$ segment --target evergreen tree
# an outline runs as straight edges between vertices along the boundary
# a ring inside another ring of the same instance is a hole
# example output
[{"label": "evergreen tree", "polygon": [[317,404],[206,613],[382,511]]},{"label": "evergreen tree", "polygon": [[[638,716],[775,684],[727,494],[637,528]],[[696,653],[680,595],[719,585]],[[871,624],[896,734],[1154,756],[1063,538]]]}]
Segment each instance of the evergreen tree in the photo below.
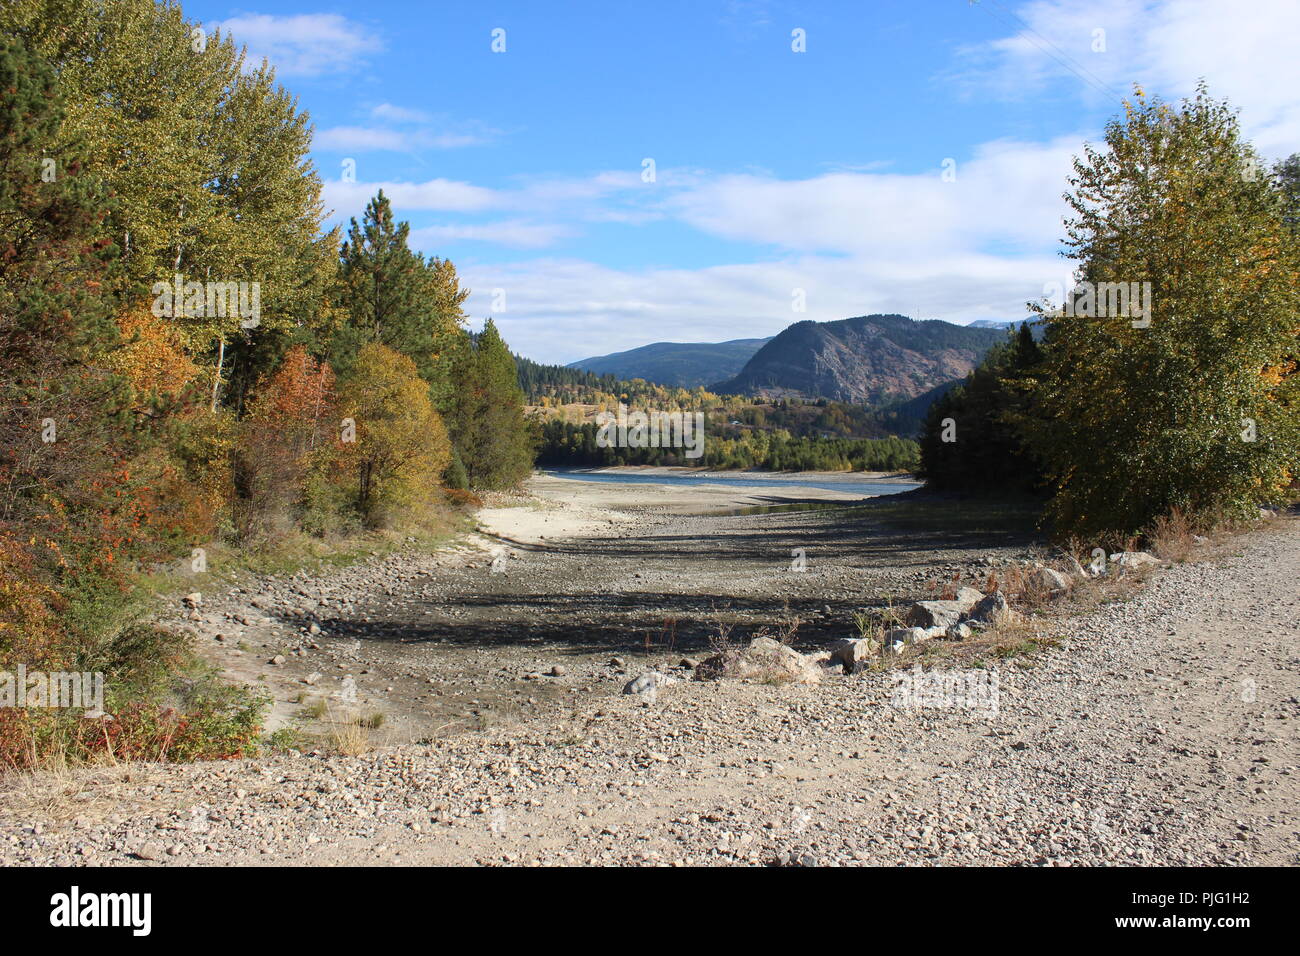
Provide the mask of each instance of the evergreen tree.
[{"label": "evergreen tree", "polygon": [[[53,70],[19,41],[0,41],[0,315],[0,659],[16,649],[13,641],[37,635],[53,607],[63,609],[73,584],[107,577],[140,551],[137,506],[125,465],[134,447],[129,387],[108,365],[118,340],[112,270],[117,249],[102,235],[108,207],[103,187],[86,174],[79,154],[60,135],[64,106]],[[45,659],[44,649],[28,646],[33,661]],[[65,618],[61,624],[75,630],[78,622]],[[21,565],[25,582],[14,576]]]},{"label": "evergreen tree", "polygon": [[530,473],[535,456],[538,437],[535,423],[525,417],[523,396],[514,359],[490,318],[479,336],[462,335],[452,361],[454,392],[450,415],[452,436],[472,488],[495,489],[515,486]]},{"label": "evergreen tree", "polygon": [[377,341],[411,358],[431,389],[432,400],[444,408],[450,396],[450,360],[463,319],[462,305],[469,291],[460,289],[453,264],[436,257],[428,261],[408,247],[409,223],[395,221],[389,199],[381,191],[367,206],[361,224],[352,219],[347,240],[340,250],[341,305],[348,316],[331,343],[331,360],[342,372],[350,368],[359,347]]}]

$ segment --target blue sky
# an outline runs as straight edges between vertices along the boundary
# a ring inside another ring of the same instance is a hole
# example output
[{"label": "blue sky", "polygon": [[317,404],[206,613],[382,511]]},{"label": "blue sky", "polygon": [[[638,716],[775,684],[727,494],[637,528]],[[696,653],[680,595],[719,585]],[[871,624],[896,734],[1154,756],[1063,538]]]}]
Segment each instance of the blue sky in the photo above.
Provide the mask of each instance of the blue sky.
[{"label": "blue sky", "polygon": [[[339,5],[301,0],[265,0],[250,6],[190,0],[186,15],[226,30],[272,64],[316,125],[314,155],[335,221],[347,222],[382,185],[422,251],[452,259],[470,289],[472,326],[491,313],[514,349],[539,360],[562,362],[661,340],[710,341],[775,333],[794,321],[890,311],[960,322],[1022,316],[1024,302],[1069,274],[1057,252],[1070,157],[1100,132],[1134,82],[1169,98],[1185,95],[1200,76],[1240,108],[1246,130],[1269,159],[1300,150],[1300,102],[1292,76],[1300,45],[1300,5],[1290,0],[1256,0],[1249,18],[1214,0],[1013,3],[1006,0],[859,0],[855,2],[390,2]],[[355,161],[355,183],[342,181],[345,160]],[[504,52],[493,52],[494,30],[504,30]],[[794,51],[796,29],[803,31],[805,51]]]}]

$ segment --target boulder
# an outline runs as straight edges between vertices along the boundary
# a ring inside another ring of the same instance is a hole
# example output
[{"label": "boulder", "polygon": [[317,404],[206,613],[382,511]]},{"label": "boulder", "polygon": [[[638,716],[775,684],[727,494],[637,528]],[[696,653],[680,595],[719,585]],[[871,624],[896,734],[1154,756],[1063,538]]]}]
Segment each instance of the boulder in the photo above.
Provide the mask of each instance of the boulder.
[{"label": "boulder", "polygon": [[947,640],[961,641],[970,638],[972,634],[971,628],[966,623],[958,623],[948,627],[944,636]]},{"label": "boulder", "polygon": [[963,605],[967,611],[974,607],[978,602],[984,598],[983,592],[973,587],[963,586],[956,592],[955,602]]},{"label": "boulder", "polygon": [[626,695],[635,695],[644,696],[654,699],[659,690],[673,683],[676,679],[656,671],[649,671],[628,682],[623,688],[622,693]]},{"label": "boulder", "polygon": [[969,616],[970,621],[985,624],[995,623],[1009,612],[1008,602],[1003,594],[999,591],[995,591],[981,600],[972,610]]},{"label": "boulder", "polygon": [[1117,565],[1122,570],[1135,570],[1140,568],[1159,565],[1159,560],[1148,552],[1118,552],[1110,555],[1110,562]]},{"label": "boulder", "polygon": [[1039,567],[1032,572],[1029,577],[1029,582],[1032,587],[1053,596],[1061,595],[1068,591],[1072,585],[1071,579],[1064,574],[1049,567]]},{"label": "boulder", "polygon": [[845,673],[855,673],[859,665],[875,656],[876,646],[875,642],[867,638],[850,638],[838,641],[830,647],[828,663],[840,665]]},{"label": "boulder", "polygon": [[926,640],[929,635],[929,629],[918,627],[893,629],[888,631],[884,634],[885,645],[891,645],[895,643],[911,644]]},{"label": "boulder", "polygon": [[817,683],[822,677],[821,668],[801,654],[784,644],[771,638],[759,637],[753,639],[747,647],[714,655],[700,664],[695,673],[701,679],[727,677],[744,680],[776,681],[802,683]]},{"label": "boulder", "polygon": [[959,622],[974,605],[968,605],[959,601],[937,600],[939,601],[921,601],[913,603],[907,612],[905,623],[912,626],[925,628],[942,626],[946,627]]}]

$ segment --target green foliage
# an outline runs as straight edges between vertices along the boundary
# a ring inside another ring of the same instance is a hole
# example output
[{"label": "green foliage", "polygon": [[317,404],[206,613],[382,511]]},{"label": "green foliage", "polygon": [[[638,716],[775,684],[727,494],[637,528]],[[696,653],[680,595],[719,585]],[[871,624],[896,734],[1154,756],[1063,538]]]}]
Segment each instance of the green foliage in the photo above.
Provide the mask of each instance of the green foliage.
[{"label": "green foliage", "polygon": [[418,373],[413,360],[378,342],[361,347],[348,379],[340,386],[339,405],[346,416],[355,420],[356,441],[343,444],[342,456],[354,494],[355,506],[369,526],[379,526],[391,521],[395,513],[430,504],[440,477],[450,461],[451,449],[445,426],[429,398],[427,385]]},{"label": "green foliage", "polygon": [[449,261],[433,258],[427,261],[408,247],[409,223],[395,221],[389,199],[380,191],[367,207],[361,223],[352,220],[347,241],[341,247],[339,275],[341,290],[340,303],[346,312],[346,319],[337,329],[330,343],[330,358],[341,374],[348,374],[360,348],[369,343],[380,343],[411,358],[431,388],[435,403],[442,407],[450,396],[450,354],[459,337],[463,318],[462,305],[469,292],[459,288],[454,267]]},{"label": "green foliage", "polygon": [[489,318],[482,333],[475,337],[462,335],[452,363],[454,395],[450,402],[448,417],[454,442],[472,488],[484,490],[514,487],[530,473],[536,456],[537,430],[535,423],[525,417],[515,360]]},{"label": "green foliage", "polygon": [[1043,358],[1029,325],[1023,323],[1008,342],[994,347],[964,382],[937,399],[927,412],[920,444],[921,463],[918,474],[934,489],[965,492],[1033,492],[1042,482],[1041,472],[1021,441],[1021,423],[1029,413],[1029,401],[1025,394],[1030,377]]},{"label": "green foliage", "polygon": [[1300,295],[1296,244],[1284,221],[1279,193],[1265,176],[1251,175],[1259,159],[1240,137],[1236,116],[1202,88],[1178,110],[1141,96],[1107,129],[1105,149],[1091,148],[1075,163],[1067,248],[1089,282],[1151,282],[1154,313],[1149,328],[1135,328],[1131,317],[1047,315],[1046,358],[1032,389],[1038,413],[1024,427],[1055,491],[1048,513],[1063,532],[1136,532],[1173,508],[1192,516],[1250,515],[1258,502],[1276,498],[1296,474],[1300,437],[1294,362]]}]

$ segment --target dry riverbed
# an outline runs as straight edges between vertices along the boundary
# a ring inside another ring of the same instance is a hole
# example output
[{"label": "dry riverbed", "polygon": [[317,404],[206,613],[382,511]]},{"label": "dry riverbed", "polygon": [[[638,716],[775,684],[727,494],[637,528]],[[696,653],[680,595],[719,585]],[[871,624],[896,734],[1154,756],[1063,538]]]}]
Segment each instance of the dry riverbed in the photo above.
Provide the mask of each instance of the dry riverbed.
[{"label": "dry riverbed", "polygon": [[[270,727],[303,751],[219,764],[104,768],[10,781],[0,809],[0,859],[5,863],[847,863],[1300,863],[1295,807],[1300,679],[1300,527],[1285,518],[1190,563],[1157,570],[1122,603],[1047,609],[1023,628],[1024,645],[973,663],[997,676],[997,709],[899,705],[897,671],[830,676],[815,686],[687,680],[721,625],[743,640],[784,620],[804,652],[854,634],[853,613],[934,596],[933,585],[980,581],[1049,554],[1018,514],[912,495],[836,507],[836,492],[764,485],[717,488],[600,484],[539,476],[525,496],[488,502],[477,533],[457,550],[395,556],[324,575],[258,579],[174,613],[216,663],[275,697]],[[619,694],[627,680],[652,667],[682,678],[651,700]],[[340,726],[361,717],[372,750],[348,757],[336,754]],[[817,509],[733,514],[794,499],[819,502]],[[916,653],[915,662],[945,667],[944,657]],[[807,571],[791,571],[792,551],[803,551]]]}]

